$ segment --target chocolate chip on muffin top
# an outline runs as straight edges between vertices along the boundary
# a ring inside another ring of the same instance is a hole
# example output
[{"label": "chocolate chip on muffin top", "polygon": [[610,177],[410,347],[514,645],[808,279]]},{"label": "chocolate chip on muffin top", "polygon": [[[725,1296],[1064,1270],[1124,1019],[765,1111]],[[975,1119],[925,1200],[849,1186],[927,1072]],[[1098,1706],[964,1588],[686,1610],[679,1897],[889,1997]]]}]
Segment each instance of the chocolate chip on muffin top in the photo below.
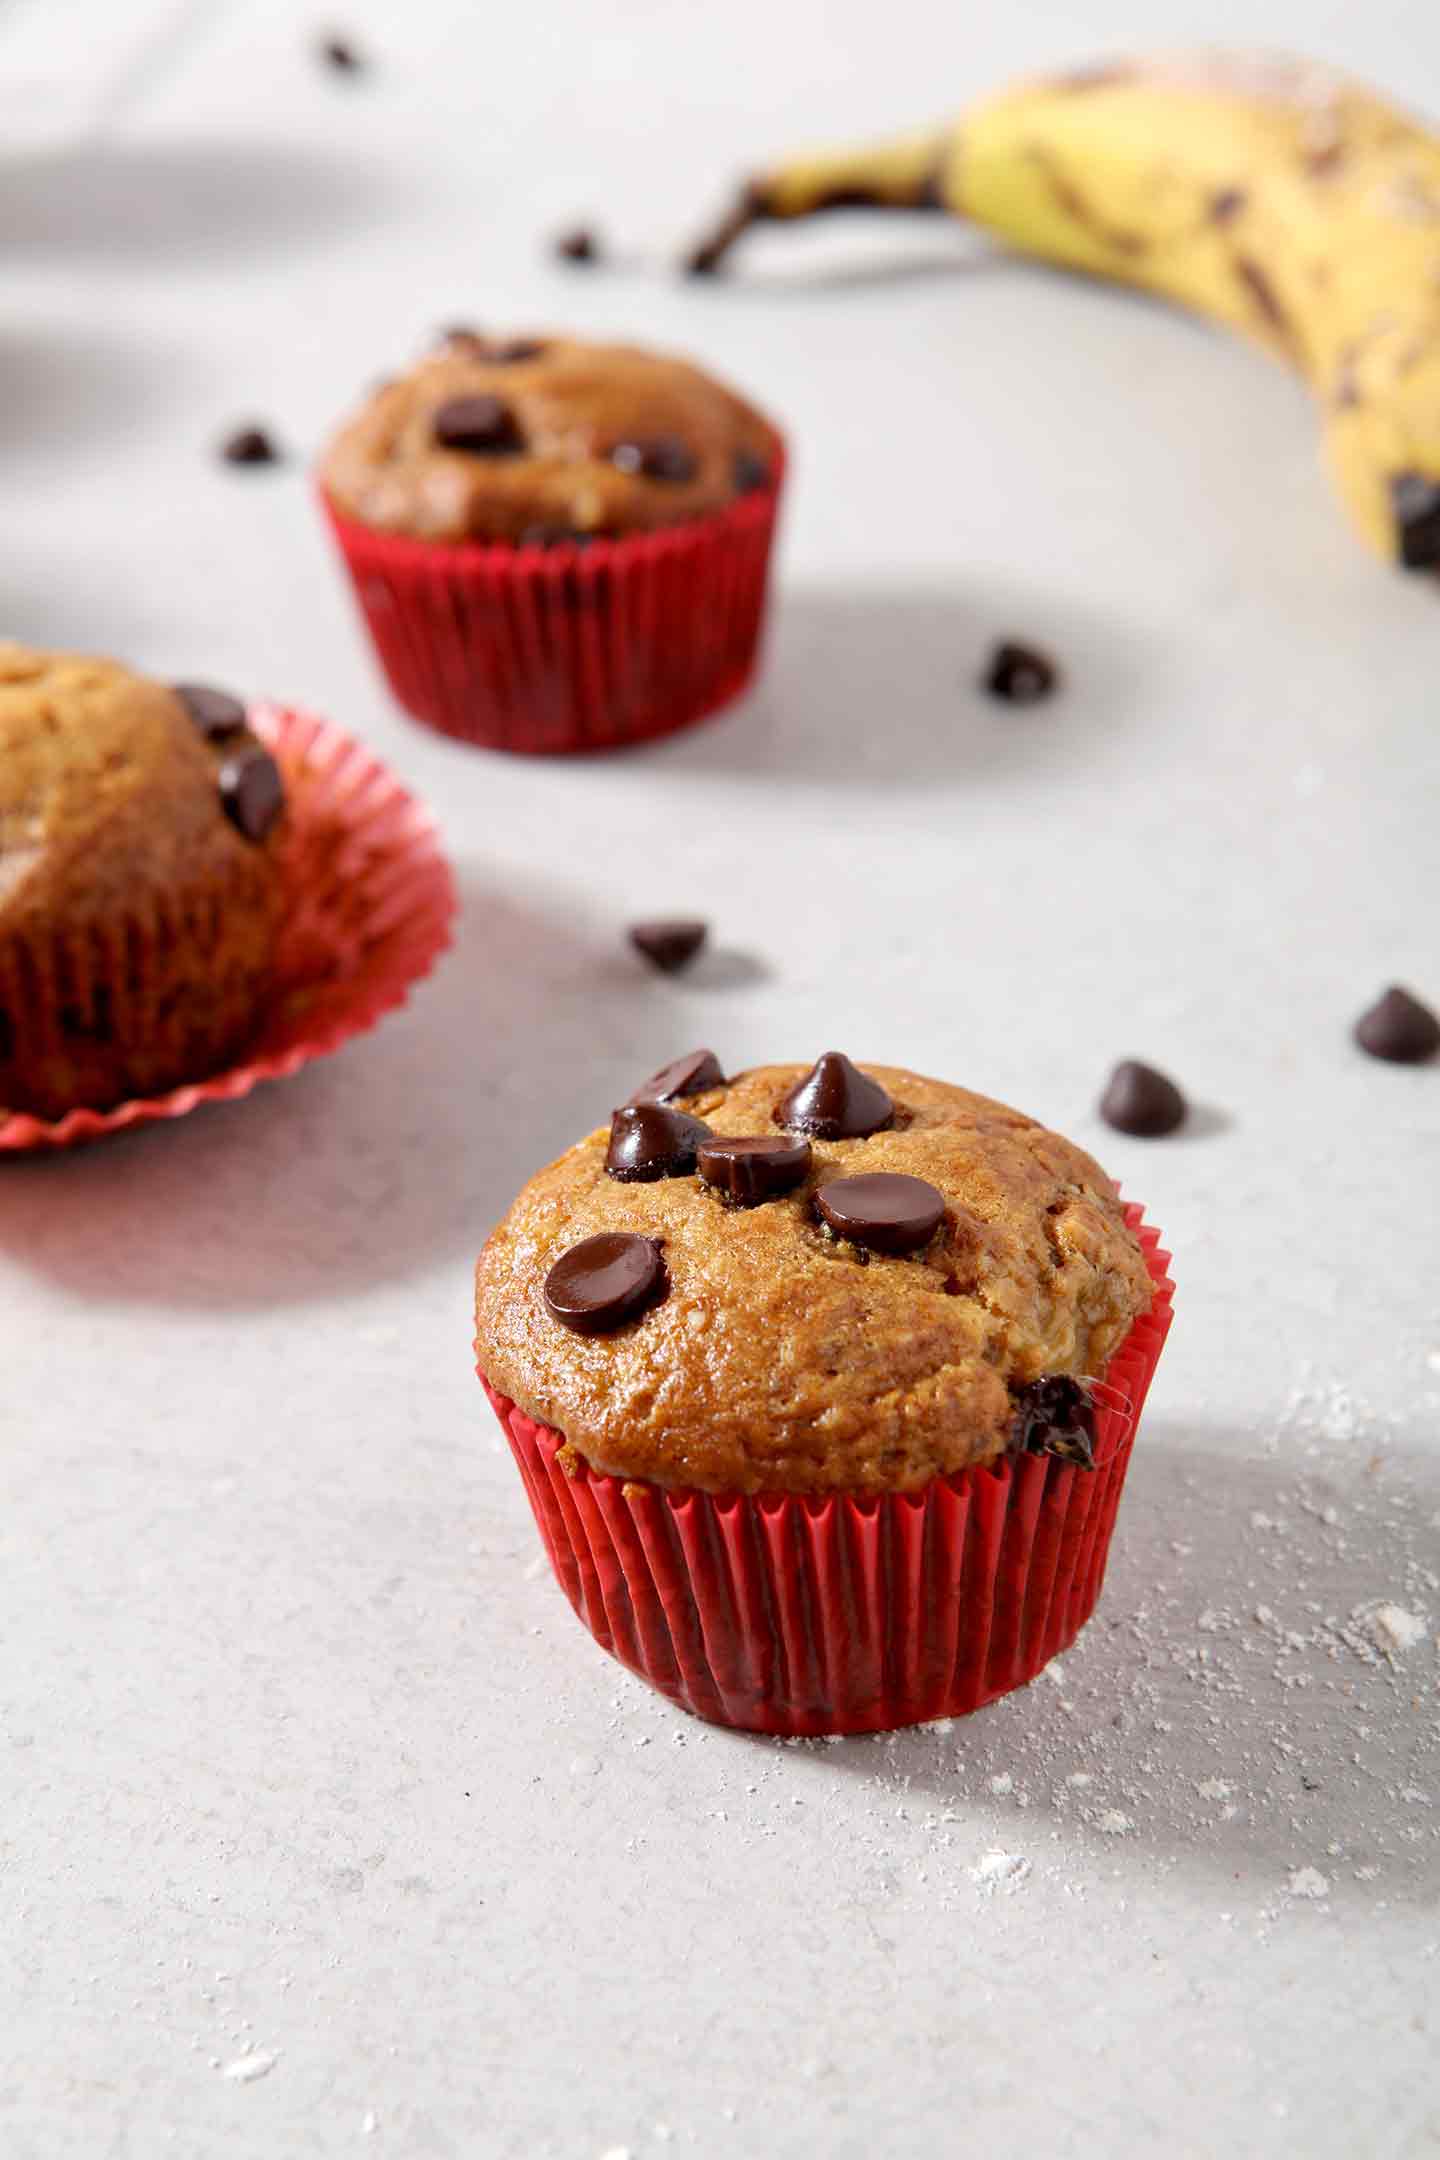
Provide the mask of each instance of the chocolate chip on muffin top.
[{"label": "chocolate chip on muffin top", "polygon": [[[1025,1446],[1084,1460],[1084,1377],[1098,1377],[1152,1297],[1144,1256],[1108,1180],[1088,1155],[1019,1113],[956,1086],[827,1054],[816,1067],[761,1067],[726,1081],[710,1053],[695,1053],[635,1092],[653,1106],[662,1087],[670,1110],[653,1128],[620,1113],[529,1183],[489,1241],[477,1267],[477,1347],[486,1377],[530,1414],[560,1430],[577,1458],[611,1474],[716,1491],[905,1489]],[[594,1291],[594,1239],[641,1239],[657,1259],[616,1247],[633,1299]],[[588,1287],[581,1335],[552,1295],[556,1268],[562,1291],[574,1269]],[[796,1109],[818,1121],[802,1135]]]},{"label": "chocolate chip on muffin top", "polygon": [[545,544],[646,531],[699,518],[764,485],[779,465],[779,438],[760,414],[725,386],[682,359],[621,346],[594,345],[556,335],[504,339],[458,324],[444,333],[439,345],[409,372],[380,386],[334,439],[321,466],[324,488],[338,512],[377,529],[429,539]]}]

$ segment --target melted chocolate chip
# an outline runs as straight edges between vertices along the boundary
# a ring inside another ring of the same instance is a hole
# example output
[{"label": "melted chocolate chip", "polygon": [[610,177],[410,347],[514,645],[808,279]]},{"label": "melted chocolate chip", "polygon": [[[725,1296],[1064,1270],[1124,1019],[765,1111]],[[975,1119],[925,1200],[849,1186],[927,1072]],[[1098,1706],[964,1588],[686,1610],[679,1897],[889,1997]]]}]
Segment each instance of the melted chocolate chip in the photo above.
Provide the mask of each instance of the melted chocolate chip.
[{"label": "melted chocolate chip", "polygon": [[774,1108],[776,1124],[826,1140],[866,1137],[891,1125],[894,1117],[894,1103],[884,1088],[863,1073],[842,1052],[826,1052]]},{"label": "melted chocolate chip", "polygon": [[1212,222],[1222,226],[1229,223],[1242,213],[1247,206],[1249,199],[1247,190],[1238,186],[1229,186],[1216,191],[1210,198],[1209,213]]},{"label": "melted chocolate chip", "polygon": [[1390,486],[1391,501],[1396,523],[1399,560],[1404,568],[1415,570],[1440,568],[1440,482],[1416,471],[1407,471],[1392,478]]},{"label": "melted chocolate chip", "polygon": [[438,342],[458,346],[480,355],[489,354],[490,342],[485,333],[476,326],[463,323],[455,323],[443,327],[438,334]]},{"label": "melted chocolate chip", "polygon": [[1059,684],[1059,674],[1054,662],[1038,649],[1013,641],[1001,641],[993,650],[983,680],[983,686],[989,694],[1005,702],[1023,705],[1038,703],[1052,694]]},{"label": "melted chocolate chip", "polygon": [[1100,1115],[1114,1129],[1140,1137],[1159,1137],[1174,1131],[1185,1120],[1187,1104],[1181,1092],[1165,1074],[1136,1060],[1125,1060],[1115,1066],[1099,1103]]},{"label": "melted chocolate chip", "polygon": [[247,425],[232,432],[220,445],[220,455],[225,463],[240,466],[256,466],[280,463],[281,454],[277,445],[269,433],[259,425]]},{"label": "melted chocolate chip", "polygon": [[674,436],[622,441],[609,452],[611,463],[623,473],[683,485],[694,479],[698,468],[694,455],[684,443]]},{"label": "melted chocolate chip", "polygon": [[482,455],[513,455],[525,449],[523,437],[511,411],[500,398],[486,392],[450,398],[440,406],[435,415],[433,425],[434,438],[442,447]]},{"label": "melted chocolate chip", "polygon": [[765,487],[769,479],[769,467],[765,459],[754,451],[743,448],[735,453],[732,469],[734,486],[737,494],[742,495],[755,492]]},{"label": "melted chocolate chip", "polygon": [[712,1050],[700,1049],[687,1054],[662,1067],[628,1098],[630,1104],[667,1102],[679,1097],[705,1092],[725,1085],[724,1075]]},{"label": "melted chocolate chip", "polygon": [[554,253],[562,260],[576,264],[592,264],[599,260],[603,252],[597,234],[590,227],[575,227],[557,236],[553,244]]},{"label": "melted chocolate chip", "polygon": [[699,1176],[731,1205],[750,1208],[791,1190],[803,1181],[810,1169],[812,1151],[808,1140],[769,1136],[737,1137],[723,1136],[707,1139],[697,1150]]},{"label": "melted chocolate chip", "polygon": [[185,708],[189,718],[200,734],[209,740],[218,740],[244,729],[247,724],[246,706],[231,694],[209,686],[185,683],[172,685],[175,695]]},{"label": "melted chocolate chip", "polygon": [[1015,1412],[1010,1444],[1015,1453],[1050,1454],[1090,1469],[1094,1462],[1094,1420],[1092,1402],[1084,1383],[1068,1375],[1047,1375],[1013,1390]]},{"label": "melted chocolate chip", "polygon": [[605,1166],[608,1176],[622,1182],[645,1182],[690,1175],[696,1170],[698,1147],[710,1137],[710,1128],[698,1119],[659,1103],[642,1103],[624,1106],[613,1113]]},{"label": "melted chocolate chip", "polygon": [[633,947],[662,972],[675,973],[685,966],[701,951],[708,933],[708,926],[703,920],[667,919],[642,922],[629,927],[628,936]]},{"label": "melted chocolate chip", "polygon": [[265,840],[284,808],[284,790],[279,768],[274,758],[257,744],[226,759],[219,771],[219,789],[223,809],[246,839],[258,842]]},{"label": "melted chocolate chip", "polygon": [[578,1334],[593,1335],[613,1331],[666,1295],[668,1280],[658,1245],[654,1240],[632,1233],[607,1231],[584,1240],[564,1253],[547,1274],[543,1295],[552,1317]]},{"label": "melted chocolate chip", "polygon": [[908,1175],[882,1172],[834,1179],[817,1191],[815,1204],[820,1217],[838,1235],[869,1250],[902,1255],[926,1244],[944,1219],[945,1196],[927,1181]]},{"label": "melted chocolate chip", "polygon": [[1432,1057],[1440,1047],[1440,1019],[1432,1010],[1400,986],[1392,986],[1354,1023],[1354,1039],[1370,1056],[1390,1062],[1417,1063]]},{"label": "melted chocolate chip", "polygon": [[544,341],[533,338],[520,337],[499,343],[488,349],[487,356],[491,361],[504,364],[516,364],[542,356],[546,349]]}]

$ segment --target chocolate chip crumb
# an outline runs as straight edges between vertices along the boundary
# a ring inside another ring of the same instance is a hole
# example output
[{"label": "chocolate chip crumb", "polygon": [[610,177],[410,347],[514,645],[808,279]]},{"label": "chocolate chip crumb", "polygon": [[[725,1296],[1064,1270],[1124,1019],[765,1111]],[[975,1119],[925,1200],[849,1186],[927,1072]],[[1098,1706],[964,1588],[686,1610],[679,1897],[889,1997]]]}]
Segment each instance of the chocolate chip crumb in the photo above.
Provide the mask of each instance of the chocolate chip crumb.
[{"label": "chocolate chip crumb", "polygon": [[1067,1375],[1045,1375],[1012,1391],[1015,1409],[1010,1445],[1014,1453],[1050,1454],[1090,1469],[1094,1464],[1094,1416],[1090,1395],[1083,1382]]},{"label": "chocolate chip crumb", "polygon": [[262,426],[251,424],[237,429],[224,438],[220,446],[220,456],[225,463],[238,466],[274,465],[282,461],[282,455],[273,437]]},{"label": "chocolate chip crumb", "polygon": [[1176,1130],[1184,1120],[1187,1106],[1181,1091],[1167,1076],[1137,1060],[1125,1060],[1115,1066],[1100,1101],[1100,1115],[1112,1128],[1134,1136],[1159,1137]]},{"label": "chocolate chip crumb", "polygon": [[601,260],[603,249],[596,233],[591,227],[579,226],[568,230],[557,236],[553,243],[553,252],[560,259],[573,264],[591,265]]},{"label": "chocolate chip crumb", "polygon": [[1400,986],[1392,986],[1356,1021],[1353,1032],[1357,1044],[1373,1057],[1390,1062],[1417,1063],[1432,1057],[1440,1047],[1440,1020],[1434,1011]]},{"label": "chocolate chip crumb", "polygon": [[658,970],[665,973],[677,973],[698,955],[706,940],[709,926],[701,919],[665,919],[644,921],[630,926],[628,935],[631,945]]},{"label": "chocolate chip crumb", "polygon": [[1002,641],[994,647],[982,681],[983,688],[997,699],[1014,704],[1029,705],[1043,701],[1058,688],[1060,677],[1055,663],[1040,650],[1015,641]]}]

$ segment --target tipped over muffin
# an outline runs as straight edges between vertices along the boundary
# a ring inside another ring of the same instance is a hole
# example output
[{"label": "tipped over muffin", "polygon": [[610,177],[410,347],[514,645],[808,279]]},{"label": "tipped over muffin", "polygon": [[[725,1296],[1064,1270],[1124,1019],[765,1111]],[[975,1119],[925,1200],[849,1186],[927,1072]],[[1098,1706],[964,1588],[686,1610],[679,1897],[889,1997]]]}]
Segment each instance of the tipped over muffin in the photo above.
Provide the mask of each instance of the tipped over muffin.
[{"label": "tipped over muffin", "polygon": [[100,1108],[207,1076],[233,1056],[255,1031],[269,986],[282,901],[277,859],[285,795],[277,764],[251,732],[243,704],[217,689],[154,682],[108,659],[45,652],[0,643],[0,1108],[54,1119],[79,1106]]}]

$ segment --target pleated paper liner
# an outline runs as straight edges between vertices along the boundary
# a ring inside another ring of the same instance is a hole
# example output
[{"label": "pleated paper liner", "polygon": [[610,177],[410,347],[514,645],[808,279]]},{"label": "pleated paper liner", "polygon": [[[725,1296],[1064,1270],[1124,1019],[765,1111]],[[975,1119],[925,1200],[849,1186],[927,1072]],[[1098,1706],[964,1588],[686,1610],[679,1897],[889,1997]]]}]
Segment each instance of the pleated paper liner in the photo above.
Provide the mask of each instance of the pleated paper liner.
[{"label": "pleated paper liner", "polygon": [[1151,1311],[1136,1322],[1096,1391],[1096,1463],[1091,1470],[1047,1456],[1024,1455],[938,1479],[913,1494],[714,1496],[560,1467],[561,1433],[532,1419],[481,1379],[508,1438],[555,1573],[570,1602],[600,1645],[678,1705],[722,1725],[785,1736],[863,1733],[968,1713],[1033,1679],[1074,1641],[1100,1595],[1114,1521],[1143,1404],[1170,1324],[1173,1289],[1158,1234],[1131,1205],[1125,1218],[1139,1234],[1156,1293]]},{"label": "pleated paper liner", "polygon": [[286,902],[271,997],[258,1036],[235,1063],[201,1080],[102,1110],[79,1108],[56,1120],[0,1112],[0,1153],[69,1146],[146,1121],[179,1117],[201,1103],[243,1097],[260,1081],[285,1077],[376,1024],[432,967],[449,942],[456,895],[432,816],[369,751],[332,724],[300,711],[269,704],[251,709],[250,726],[275,754],[285,777],[289,821],[280,862]]},{"label": "pleated paper liner", "polygon": [[524,546],[428,541],[377,532],[342,515],[321,491],[321,498],[391,690],[411,716],[449,736],[486,748],[530,754],[567,754],[620,749],[688,727],[740,696],[755,672],[765,613],[768,569],[783,478],[782,456],[768,485],[691,524],[586,545]]}]

